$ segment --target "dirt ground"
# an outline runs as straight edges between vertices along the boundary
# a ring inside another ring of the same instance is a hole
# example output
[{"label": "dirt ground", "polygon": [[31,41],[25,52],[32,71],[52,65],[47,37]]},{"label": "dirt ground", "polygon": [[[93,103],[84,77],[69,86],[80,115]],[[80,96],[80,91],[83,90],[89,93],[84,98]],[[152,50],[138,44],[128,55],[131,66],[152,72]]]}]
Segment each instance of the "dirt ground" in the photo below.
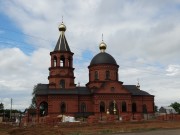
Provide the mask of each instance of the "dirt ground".
[{"label": "dirt ground", "polygon": [[167,130],[165,129],[163,130],[150,131],[142,132],[131,133],[127,133],[113,134],[116,135],[180,135],[180,129],[173,129]]},{"label": "dirt ground", "polygon": [[0,135],[105,135],[103,134],[112,135],[142,135],[150,135],[154,134],[159,135],[180,135],[180,121],[147,121],[145,122],[125,122],[105,123],[98,123],[94,124],[80,123],[61,123],[57,125],[33,125],[25,127],[20,127],[7,124],[0,124]]}]

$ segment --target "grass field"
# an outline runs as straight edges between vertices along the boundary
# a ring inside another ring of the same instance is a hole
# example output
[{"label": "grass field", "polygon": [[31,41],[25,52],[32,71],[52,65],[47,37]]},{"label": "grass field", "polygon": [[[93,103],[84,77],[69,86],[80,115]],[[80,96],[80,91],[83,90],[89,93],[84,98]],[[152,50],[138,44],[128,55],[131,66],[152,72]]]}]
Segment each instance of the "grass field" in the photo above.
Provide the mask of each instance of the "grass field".
[{"label": "grass field", "polygon": [[163,129],[180,129],[180,121],[147,121],[145,122],[126,122],[106,123],[98,123],[94,124],[80,123],[61,123],[57,125],[53,126],[51,125],[33,125],[25,127],[20,127],[14,126],[7,124],[0,124],[0,135],[94,135],[115,134],[129,132],[136,132],[149,131]]}]

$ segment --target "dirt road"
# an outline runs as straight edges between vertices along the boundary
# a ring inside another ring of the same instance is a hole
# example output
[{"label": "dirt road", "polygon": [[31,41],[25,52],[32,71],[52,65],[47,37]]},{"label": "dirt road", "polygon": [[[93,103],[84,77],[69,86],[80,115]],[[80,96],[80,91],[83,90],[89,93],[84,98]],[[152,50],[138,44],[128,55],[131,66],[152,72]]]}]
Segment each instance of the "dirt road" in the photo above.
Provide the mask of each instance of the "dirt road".
[{"label": "dirt road", "polygon": [[162,135],[180,135],[180,121],[144,121],[140,122],[134,122],[114,123],[95,123],[91,124],[85,123],[61,123],[57,125],[47,125],[45,124],[31,125],[24,127],[18,127],[7,124],[0,124],[0,135],[105,135],[103,134],[112,135]]},{"label": "dirt road", "polygon": [[173,129],[171,130],[158,130],[143,132],[131,133],[127,133],[113,134],[116,135],[180,135],[180,129]]}]

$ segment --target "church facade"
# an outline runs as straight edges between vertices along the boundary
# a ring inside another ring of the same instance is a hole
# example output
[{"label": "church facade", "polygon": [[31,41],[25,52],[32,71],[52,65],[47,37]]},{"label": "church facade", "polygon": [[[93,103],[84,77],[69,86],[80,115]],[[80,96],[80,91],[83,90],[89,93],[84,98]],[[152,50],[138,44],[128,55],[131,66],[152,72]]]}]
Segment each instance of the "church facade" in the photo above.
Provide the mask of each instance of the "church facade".
[{"label": "church facade", "polygon": [[143,117],[143,114],[154,114],[154,96],[140,89],[140,85],[123,85],[123,82],[119,81],[118,72],[119,65],[117,64],[115,59],[111,55],[106,52],[106,45],[103,40],[99,45],[100,53],[94,56],[90,63],[88,67],[89,71],[89,82],[87,82],[86,86],[77,86],[74,81],[75,77],[74,75],[73,60],[73,53],[71,51],[65,36],[66,27],[62,22],[59,27],[60,35],[56,45],[54,51],[50,52],[51,60],[51,65],[49,68],[48,84],[38,84],[36,88],[36,94],[35,92],[36,99],[37,111],[38,117],[48,116],[55,117],[61,114],[78,117],[87,117],[91,115],[101,116],[107,114],[111,114],[121,116],[129,116],[134,118],[134,115],[138,115]]}]

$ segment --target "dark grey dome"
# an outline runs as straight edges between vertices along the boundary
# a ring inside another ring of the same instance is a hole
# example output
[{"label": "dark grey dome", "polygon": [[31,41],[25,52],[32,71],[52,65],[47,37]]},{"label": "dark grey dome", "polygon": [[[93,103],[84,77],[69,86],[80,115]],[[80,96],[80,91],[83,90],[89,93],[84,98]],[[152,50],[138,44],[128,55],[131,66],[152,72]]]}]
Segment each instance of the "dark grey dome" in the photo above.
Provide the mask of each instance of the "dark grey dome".
[{"label": "dark grey dome", "polygon": [[100,53],[95,56],[94,57],[91,61],[90,65],[103,64],[113,64],[117,65],[117,64],[114,58],[109,54],[105,52],[102,52]]}]

